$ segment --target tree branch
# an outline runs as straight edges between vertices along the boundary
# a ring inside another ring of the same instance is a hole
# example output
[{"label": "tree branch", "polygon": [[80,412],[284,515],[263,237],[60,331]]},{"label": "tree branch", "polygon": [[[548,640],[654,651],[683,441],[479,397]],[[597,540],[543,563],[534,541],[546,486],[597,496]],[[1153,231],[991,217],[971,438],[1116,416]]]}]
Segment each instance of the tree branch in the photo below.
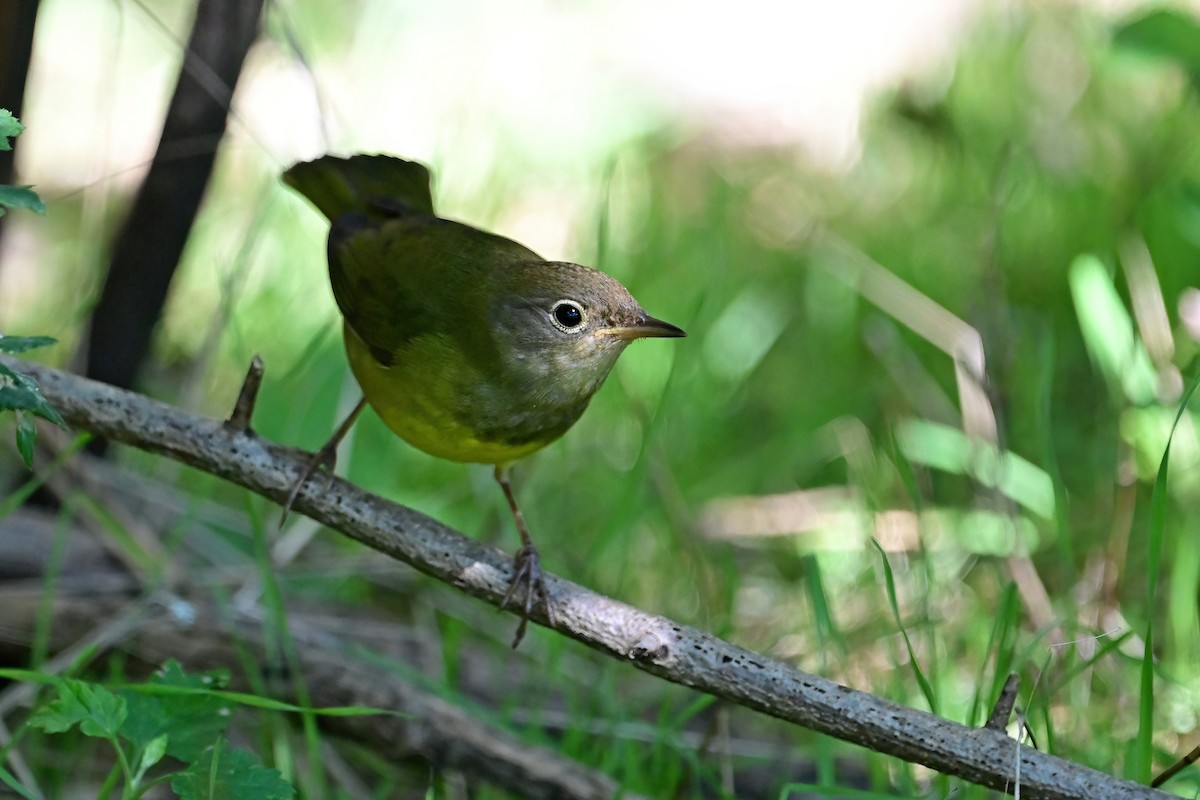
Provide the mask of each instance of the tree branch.
[{"label": "tree branch", "polygon": [[[1173,796],[1021,745],[999,730],[968,727],[820,678],[684,625],[645,612],[549,574],[545,581],[554,601],[557,631],[647,672],[797,725],[1002,791],[1013,792],[1019,781],[1022,797],[1050,800],[1165,800]],[[236,431],[222,422],[192,415],[154,400],[45,367],[1,356],[0,363],[35,377],[47,398],[71,424],[102,436],[169,457],[224,478],[280,503],[304,467],[307,455],[265,441],[250,431]],[[466,537],[420,513],[369,494],[337,477],[324,490],[310,480],[296,498],[295,510],[493,605],[501,603],[509,581],[512,557]],[[534,610],[533,621],[546,624],[540,609]]]}]

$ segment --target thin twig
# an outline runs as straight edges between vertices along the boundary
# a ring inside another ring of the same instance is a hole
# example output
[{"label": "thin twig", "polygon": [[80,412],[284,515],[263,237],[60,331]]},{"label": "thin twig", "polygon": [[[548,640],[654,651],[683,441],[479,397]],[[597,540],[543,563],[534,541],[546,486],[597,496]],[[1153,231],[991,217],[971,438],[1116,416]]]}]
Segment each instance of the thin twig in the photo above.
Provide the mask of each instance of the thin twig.
[{"label": "thin twig", "polygon": [[254,409],[264,374],[264,366],[260,355],[254,354],[233,410],[225,425],[232,431],[243,432],[249,430]]},{"label": "thin twig", "polygon": [[1006,728],[1017,698],[1019,686],[1019,675],[1015,673],[1010,673],[1001,691],[993,710],[984,727],[990,729],[1003,732]]},{"label": "thin twig", "polygon": [[1152,781],[1151,786],[1157,788],[1165,783],[1188,766],[1200,759],[1200,745],[1191,751],[1185,756],[1170,767],[1165,770]]},{"label": "thin twig", "polygon": [[[649,673],[807,728],[1002,791],[1013,791],[1014,742],[1002,732],[965,726],[820,678],[661,616],[653,615],[546,573],[546,585],[555,599],[555,630]],[[16,359],[0,356],[0,363],[30,375],[39,382],[46,397],[70,423],[117,441],[168,456],[231,481],[281,503],[305,465],[305,455],[246,434],[229,431],[221,422],[192,415],[145,397]],[[295,510],[493,605],[499,605],[511,581],[511,557],[470,539],[424,515],[365,492],[337,477],[324,492],[307,485],[297,498]],[[1172,796],[1018,744],[1021,791],[1025,797],[1049,800],[1165,800]],[[544,626],[546,618],[539,605],[530,618]]]}]

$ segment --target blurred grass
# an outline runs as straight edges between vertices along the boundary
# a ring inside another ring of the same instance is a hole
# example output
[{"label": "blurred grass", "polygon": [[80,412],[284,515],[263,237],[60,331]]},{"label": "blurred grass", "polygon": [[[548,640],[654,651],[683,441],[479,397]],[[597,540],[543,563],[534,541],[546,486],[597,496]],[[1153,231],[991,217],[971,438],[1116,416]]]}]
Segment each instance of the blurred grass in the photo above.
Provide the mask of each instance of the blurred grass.
[{"label": "blurred grass", "polygon": [[[917,77],[876,99],[865,127],[859,161],[842,173],[809,167],[790,146],[745,148],[673,127],[635,135],[623,128],[558,174],[537,173],[531,154],[457,156],[459,143],[449,136],[432,160],[443,210],[482,227],[515,225],[539,199],[568,197],[579,217],[559,256],[595,264],[627,284],[648,310],[689,330],[690,339],[631,347],[580,423],[562,440],[515,468],[519,495],[548,569],[625,601],[685,621],[842,682],[979,725],[1010,669],[1023,675],[1020,705],[1041,747],[1111,772],[1143,776],[1200,741],[1197,502],[1200,479],[1195,410],[1182,412],[1168,464],[1159,465],[1197,347],[1175,308],[1184,291],[1200,282],[1199,108],[1186,68],[1112,43],[1115,22],[1081,7],[1028,5],[987,14],[949,73]],[[314,449],[355,398],[325,277],[323,222],[278,183],[278,159],[235,133],[184,259],[147,387],[217,415],[226,413],[253,352],[268,364],[254,424],[269,439]],[[690,797],[721,790],[717,764],[677,734],[711,702],[587,656],[555,635],[535,629],[523,649],[540,661],[535,685],[511,687],[511,704],[493,712],[511,728],[600,767],[633,791]],[[341,469],[351,480],[509,550],[515,538],[489,469],[439,461],[406,447],[368,413],[343,449]],[[271,613],[282,621],[289,598],[334,598],[398,616],[441,639],[444,693],[455,698],[462,642],[494,637],[496,672],[502,673],[512,621],[415,576],[401,591],[383,588],[332,559],[285,569]],[[998,444],[986,452],[963,434],[953,360],[834,277],[843,268],[821,241],[829,230],[980,331],[987,346],[986,393],[997,415]],[[124,199],[63,198],[36,234],[67,295],[31,303],[22,327],[74,342],[95,288],[94,268]],[[708,502],[729,497],[757,498],[825,487],[853,489],[847,503],[784,535],[741,534],[712,539],[702,520]],[[845,795],[834,759],[865,758],[872,788],[918,794],[932,787],[927,772],[739,715],[740,732],[813,756],[821,789],[800,782],[779,792]],[[221,533],[268,576],[262,527],[275,511],[210,478],[129,453],[126,460],[245,513],[245,531]],[[1133,236],[1145,241],[1171,324],[1173,351],[1155,362],[1142,341],[1121,248]],[[312,37],[312,59],[335,50],[351,21],[313,4],[294,23]],[[878,552],[864,545],[888,513],[905,521],[913,535]],[[562,711],[568,721],[557,739],[535,733],[539,717]],[[1200,791],[1200,780],[1188,772],[1170,785],[1185,794]],[[354,549],[328,536],[347,559]]]}]

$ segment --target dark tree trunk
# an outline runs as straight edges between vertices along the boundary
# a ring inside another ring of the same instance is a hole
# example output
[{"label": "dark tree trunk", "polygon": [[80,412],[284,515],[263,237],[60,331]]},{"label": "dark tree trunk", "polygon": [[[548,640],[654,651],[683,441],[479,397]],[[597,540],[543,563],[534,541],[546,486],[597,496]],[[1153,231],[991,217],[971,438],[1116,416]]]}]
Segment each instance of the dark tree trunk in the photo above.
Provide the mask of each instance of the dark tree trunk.
[{"label": "dark tree trunk", "polygon": [[[19,118],[21,114],[27,75],[33,46],[35,23],[38,7],[38,0],[0,0],[0,107],[10,111]],[[14,184],[14,151],[0,151],[0,184]],[[0,217],[1,227],[5,217]]]},{"label": "dark tree trunk", "polygon": [[224,134],[230,97],[247,53],[257,34],[263,0],[199,0],[185,61],[166,116],[156,156],[115,245],[107,278],[92,318],[86,375],[117,386],[130,388],[147,353],[174,272],[187,239],[211,173],[218,143]]}]

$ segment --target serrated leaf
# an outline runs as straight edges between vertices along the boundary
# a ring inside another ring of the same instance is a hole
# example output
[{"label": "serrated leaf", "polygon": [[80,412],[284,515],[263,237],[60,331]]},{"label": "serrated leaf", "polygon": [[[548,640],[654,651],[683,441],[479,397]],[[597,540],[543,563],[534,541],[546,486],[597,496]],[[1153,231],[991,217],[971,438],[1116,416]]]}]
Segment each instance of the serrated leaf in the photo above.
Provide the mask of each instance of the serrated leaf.
[{"label": "serrated leaf", "polygon": [[1183,67],[1194,76],[1200,76],[1200,26],[1192,15],[1175,10],[1159,9],[1150,12],[1123,25],[1115,31],[1114,40],[1116,46],[1171,60]]},{"label": "serrated leaf", "polygon": [[126,717],[127,711],[126,705],[122,699],[99,685],[77,682],[75,689],[88,709],[89,716],[81,722],[80,729],[86,736],[114,739]]},{"label": "serrated leaf", "polygon": [[229,798],[255,798],[259,800],[288,800],[295,796],[295,789],[283,779],[279,771],[261,766],[256,757],[247,751],[232,747],[221,738],[185,769],[172,777],[171,787],[182,800],[225,800]]},{"label": "serrated leaf", "polygon": [[29,724],[51,733],[64,732],[77,725],[85,735],[113,740],[126,718],[127,710],[125,701],[102,686],[73,679],[63,679],[56,685],[57,697],[30,717]]},{"label": "serrated leaf", "polygon": [[80,722],[86,714],[85,709],[69,707],[55,701],[40,708],[29,717],[28,724],[41,729],[48,733],[60,733],[68,731]]},{"label": "serrated leaf", "polygon": [[16,186],[0,184],[0,206],[26,209],[40,214],[45,212],[45,204],[33,190],[31,186]]},{"label": "serrated leaf", "polygon": [[9,140],[15,138],[21,134],[25,128],[13,114],[6,109],[0,108],[0,150],[5,151],[11,150],[12,148]]},{"label": "serrated leaf", "polygon": [[[151,694],[137,691],[137,687],[128,687],[119,691],[131,711],[120,733],[138,748],[147,747],[157,737],[167,734],[166,752],[181,761],[193,761],[225,731],[231,717],[228,703],[212,695],[192,692],[179,694]],[[178,662],[172,660],[167,662],[159,673],[145,683],[149,686],[162,686],[192,689],[216,689],[228,684],[228,673],[224,671],[192,675],[184,672]]]},{"label": "serrated leaf", "polygon": [[18,451],[28,469],[33,469],[33,452],[36,441],[36,428],[33,421],[27,414],[16,411],[16,443]]},{"label": "serrated leaf", "polygon": [[15,354],[55,344],[59,340],[46,336],[13,336],[0,334],[0,352]]}]

